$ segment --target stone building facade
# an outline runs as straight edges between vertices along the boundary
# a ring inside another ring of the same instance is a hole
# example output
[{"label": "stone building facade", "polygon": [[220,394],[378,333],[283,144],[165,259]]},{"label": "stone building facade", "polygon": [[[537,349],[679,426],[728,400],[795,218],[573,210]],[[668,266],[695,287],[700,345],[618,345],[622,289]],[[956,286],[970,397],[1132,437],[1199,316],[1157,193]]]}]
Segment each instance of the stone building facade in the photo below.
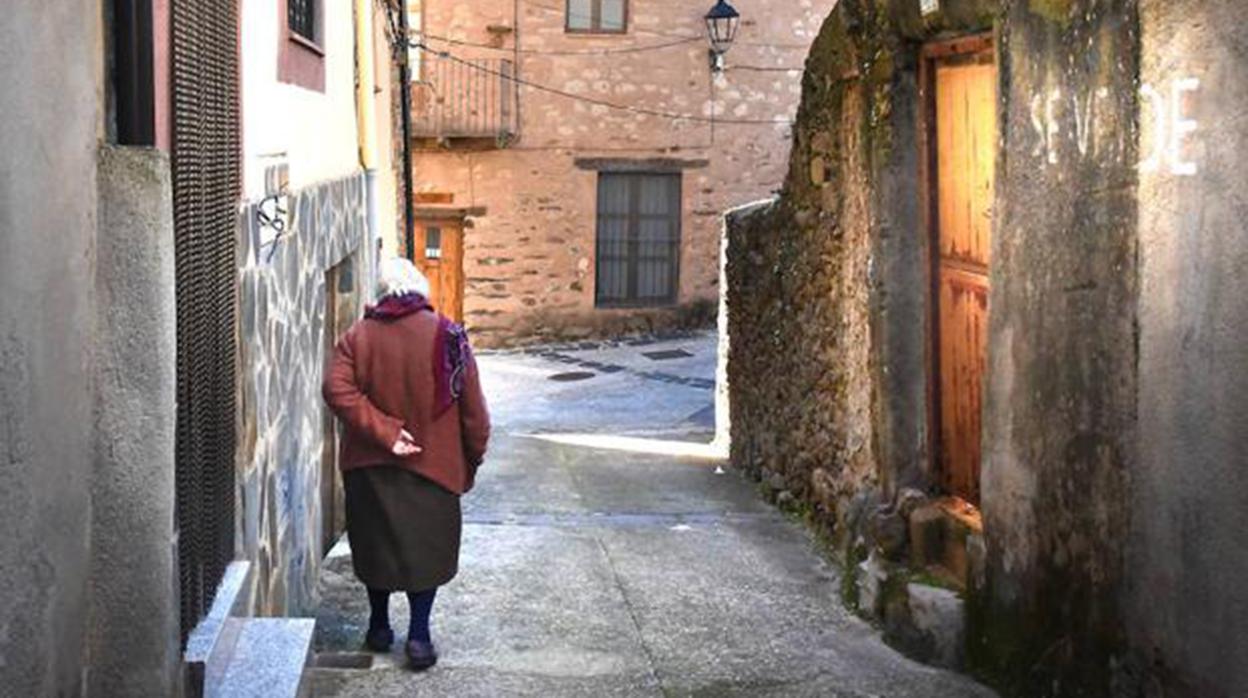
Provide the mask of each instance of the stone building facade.
[{"label": "stone building facade", "polygon": [[[847,564],[846,601],[883,620],[887,638],[927,659],[966,664],[1015,696],[1234,696],[1248,691],[1247,595],[1236,581],[1248,573],[1248,548],[1235,541],[1247,510],[1243,368],[1248,362],[1244,280],[1234,266],[1248,254],[1248,234],[1233,185],[1248,136],[1241,119],[1248,83],[1235,68],[1246,8],[1234,2],[944,0],[925,16],[917,2],[842,0],[828,18],[810,54],[786,185],[776,202],[730,216],[728,286],[733,461],[777,492],[787,491],[832,538]],[[951,497],[941,449],[939,337],[938,258],[943,132],[930,121],[942,103],[936,66],[973,64],[995,69],[989,109],[999,135],[984,144],[990,166],[991,261],[978,413],[977,502]],[[965,630],[949,633],[931,623],[931,609],[942,604]]]},{"label": "stone building facade", "polygon": [[[433,224],[450,216],[463,226],[462,313],[478,342],[491,344],[649,330],[681,324],[712,325],[718,299],[720,211],[770,195],[783,180],[803,59],[818,27],[834,3],[830,0],[776,3],[740,0],[741,27],[723,73],[711,74],[703,15],[711,6],[644,0],[589,2],[487,0],[473,3],[424,0],[411,3],[413,35],[432,50],[412,53],[416,201],[418,218]],[[629,293],[626,260],[607,270],[598,214],[612,212],[599,187],[626,186],[629,177],[653,177],[638,186],[650,188],[679,187],[673,205],[639,203],[675,217],[670,230],[674,252],[659,249],[653,258],[667,264],[652,281],[652,292]],[[539,87],[517,86],[498,74],[511,75]],[[599,20],[582,15],[598,5]],[[617,26],[611,24],[612,12],[623,12]]]}]

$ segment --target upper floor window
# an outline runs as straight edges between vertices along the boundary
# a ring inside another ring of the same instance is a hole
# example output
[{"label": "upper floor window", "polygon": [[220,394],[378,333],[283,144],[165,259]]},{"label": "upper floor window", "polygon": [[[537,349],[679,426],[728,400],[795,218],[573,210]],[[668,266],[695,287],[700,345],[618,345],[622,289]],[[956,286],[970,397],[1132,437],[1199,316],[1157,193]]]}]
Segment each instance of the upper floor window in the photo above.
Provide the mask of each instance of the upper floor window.
[{"label": "upper floor window", "polygon": [[625,33],[627,23],[627,0],[567,0],[567,10],[566,31],[576,33]]},{"label": "upper floor window", "polygon": [[278,81],[323,93],[325,89],[325,52],[323,48],[326,26],[323,0],[275,0],[280,18],[284,8],[287,23],[278,25],[280,39],[278,57]]},{"label": "upper floor window", "polygon": [[316,6],[317,0],[287,0],[288,18],[288,26],[291,32],[311,42],[317,42],[316,28],[317,18]]}]

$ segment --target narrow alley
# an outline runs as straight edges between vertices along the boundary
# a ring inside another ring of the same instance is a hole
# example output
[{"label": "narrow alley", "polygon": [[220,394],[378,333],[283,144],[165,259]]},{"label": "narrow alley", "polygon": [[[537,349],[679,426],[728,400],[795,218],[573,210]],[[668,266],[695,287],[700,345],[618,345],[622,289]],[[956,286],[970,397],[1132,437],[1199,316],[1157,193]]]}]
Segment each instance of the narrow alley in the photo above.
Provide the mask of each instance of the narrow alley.
[{"label": "narrow alley", "polygon": [[[312,696],[729,696],[942,697],[995,695],[965,677],[912,662],[885,645],[872,627],[847,612],[840,600],[839,572],[822,558],[807,531],[761,500],[757,488],[710,457],[662,455],[711,439],[715,336],[703,334],[641,346],[622,343],[601,348],[489,354],[480,360],[499,432],[477,486],[465,499],[465,535],[459,576],[443,590],[432,626],[443,657],[426,675],[406,671],[400,646],[391,655],[361,655],[360,644],[368,614],[365,593],[351,572],[349,545],[341,541],[331,552],[322,575]],[[397,594],[392,603],[400,628],[406,623],[406,602]],[[572,383],[553,380],[570,372],[593,375]],[[644,355],[671,356],[680,358],[655,361]]]},{"label": "narrow alley", "polygon": [[796,696],[860,698],[1245,698],[1248,694],[1248,201],[1248,1],[1225,0],[5,0],[0,29],[0,698],[383,698],[387,696]]}]

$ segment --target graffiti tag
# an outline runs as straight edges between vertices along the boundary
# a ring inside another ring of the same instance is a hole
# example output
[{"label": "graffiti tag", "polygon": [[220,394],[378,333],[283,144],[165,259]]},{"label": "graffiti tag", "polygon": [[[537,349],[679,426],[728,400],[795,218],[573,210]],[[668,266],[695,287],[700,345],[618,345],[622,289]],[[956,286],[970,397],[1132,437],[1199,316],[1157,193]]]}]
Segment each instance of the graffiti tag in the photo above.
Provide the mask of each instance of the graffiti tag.
[{"label": "graffiti tag", "polygon": [[[1198,123],[1190,117],[1190,96],[1200,89],[1198,78],[1184,77],[1159,87],[1147,84],[1140,87],[1141,125],[1147,135],[1138,164],[1142,172],[1168,172],[1177,176],[1194,176],[1200,171],[1197,163],[1187,159],[1189,140],[1199,129]],[[1033,96],[1030,105],[1030,120],[1037,140],[1031,154],[1041,161],[1041,167],[1060,165],[1063,143],[1070,141],[1081,158],[1100,154],[1108,139],[1121,153],[1122,128],[1108,134],[1097,128],[1097,106],[1110,97],[1109,89],[1103,87],[1082,95],[1065,95],[1060,88]]]}]

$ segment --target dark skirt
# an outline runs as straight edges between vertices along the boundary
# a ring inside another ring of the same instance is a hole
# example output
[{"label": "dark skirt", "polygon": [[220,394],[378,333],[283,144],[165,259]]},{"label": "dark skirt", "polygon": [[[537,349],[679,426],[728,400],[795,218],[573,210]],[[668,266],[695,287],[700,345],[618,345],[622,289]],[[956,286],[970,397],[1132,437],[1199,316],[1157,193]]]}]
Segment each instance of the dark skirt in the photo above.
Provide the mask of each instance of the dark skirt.
[{"label": "dark skirt", "polygon": [[462,524],[460,497],[419,475],[397,467],[387,466],[370,466],[344,472],[346,520],[355,573],[368,588],[380,590],[420,592],[440,586],[451,580],[457,572]]}]

